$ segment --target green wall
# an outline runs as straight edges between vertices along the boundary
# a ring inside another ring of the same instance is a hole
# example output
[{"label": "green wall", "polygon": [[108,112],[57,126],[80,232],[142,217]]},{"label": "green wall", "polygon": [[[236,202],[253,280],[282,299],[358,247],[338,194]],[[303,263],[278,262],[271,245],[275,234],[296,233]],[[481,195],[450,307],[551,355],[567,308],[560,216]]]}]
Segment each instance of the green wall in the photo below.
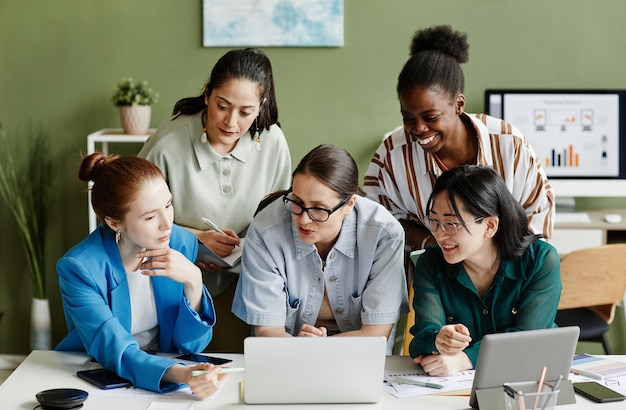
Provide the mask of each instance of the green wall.
[{"label": "green wall", "polygon": [[[395,91],[396,76],[407,57],[409,42],[414,30],[436,24],[448,24],[469,34],[471,60],[465,65],[468,111],[482,111],[485,87],[625,88],[626,38],[624,19],[626,4],[621,0],[447,0],[429,1],[407,0],[345,0],[345,46],[341,48],[265,48],[274,66],[281,121],[295,162],[318,143],[330,142],[347,148],[355,157],[363,173],[384,132],[401,123]],[[178,98],[198,94],[214,63],[227,49],[201,47],[201,1],[141,0],[66,0],[62,1],[4,0],[0,1],[0,120],[11,134],[30,119],[41,123],[51,137],[50,154],[59,166],[47,252],[49,296],[53,315],[53,337],[56,344],[66,333],[54,266],[56,259],[88,233],[85,186],[76,180],[77,167],[86,148],[86,136],[97,129],[120,126],[117,113],[109,100],[116,82],[126,76],[148,80],[160,93],[160,100],[153,108],[153,127],[166,118]],[[31,290],[16,227],[4,205],[0,205],[0,311],[6,311],[0,326],[0,352],[23,353],[29,351],[28,320]],[[113,147],[133,154],[138,148]],[[612,200],[615,205],[626,207],[621,200]]]}]

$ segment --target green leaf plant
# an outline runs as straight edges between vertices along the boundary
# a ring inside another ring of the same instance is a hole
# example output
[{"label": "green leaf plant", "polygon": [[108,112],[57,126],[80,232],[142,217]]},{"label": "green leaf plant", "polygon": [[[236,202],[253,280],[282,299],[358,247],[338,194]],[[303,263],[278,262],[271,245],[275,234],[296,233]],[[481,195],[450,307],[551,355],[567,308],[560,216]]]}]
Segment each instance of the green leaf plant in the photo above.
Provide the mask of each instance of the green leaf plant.
[{"label": "green leaf plant", "polygon": [[136,81],[131,78],[126,78],[119,81],[111,99],[115,106],[150,105],[158,101],[159,94],[149,85],[147,81]]},{"label": "green leaf plant", "polygon": [[6,204],[18,225],[33,288],[33,297],[40,299],[46,299],[45,248],[46,230],[50,204],[51,184],[54,178],[54,168],[47,149],[48,137],[39,126],[38,130],[30,123],[27,134],[24,138],[20,138],[21,144],[17,144],[17,138],[10,139],[0,122],[0,189],[0,197]]}]

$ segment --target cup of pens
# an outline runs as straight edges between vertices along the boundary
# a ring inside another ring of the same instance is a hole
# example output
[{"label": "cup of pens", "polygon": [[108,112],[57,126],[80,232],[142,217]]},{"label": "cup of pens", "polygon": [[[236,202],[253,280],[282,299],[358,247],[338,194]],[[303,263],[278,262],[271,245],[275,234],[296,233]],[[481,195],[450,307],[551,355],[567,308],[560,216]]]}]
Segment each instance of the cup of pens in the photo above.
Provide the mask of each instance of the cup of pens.
[{"label": "cup of pens", "polygon": [[507,383],[503,384],[505,401],[507,410],[551,410],[555,409],[557,402],[559,390],[548,384],[541,383],[541,388],[537,381],[531,381],[529,382]]}]

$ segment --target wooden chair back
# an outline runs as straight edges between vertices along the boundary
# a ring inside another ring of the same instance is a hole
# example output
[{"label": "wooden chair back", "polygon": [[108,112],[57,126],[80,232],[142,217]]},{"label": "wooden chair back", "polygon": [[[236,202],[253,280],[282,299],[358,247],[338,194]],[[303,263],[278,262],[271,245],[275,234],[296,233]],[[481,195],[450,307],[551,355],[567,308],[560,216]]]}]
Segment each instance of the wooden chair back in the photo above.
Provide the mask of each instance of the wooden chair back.
[{"label": "wooden chair back", "polygon": [[561,261],[561,278],[563,287],[558,310],[584,307],[591,308],[610,324],[614,317],[616,303],[623,300],[626,287],[626,244],[612,244],[596,247],[576,250],[566,255]]}]

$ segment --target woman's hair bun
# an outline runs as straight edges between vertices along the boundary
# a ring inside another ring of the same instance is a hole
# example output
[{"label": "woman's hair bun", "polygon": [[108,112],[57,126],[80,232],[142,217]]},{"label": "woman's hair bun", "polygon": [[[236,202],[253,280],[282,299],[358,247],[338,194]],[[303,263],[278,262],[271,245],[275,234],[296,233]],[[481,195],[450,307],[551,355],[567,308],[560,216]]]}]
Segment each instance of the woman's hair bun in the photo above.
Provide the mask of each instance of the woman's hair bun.
[{"label": "woman's hair bun", "polygon": [[469,45],[467,41],[467,34],[455,31],[448,25],[432,26],[426,29],[418,30],[414,35],[411,42],[410,55],[414,56],[420,52],[431,51],[437,52],[451,56],[460,64],[468,62],[469,56]]},{"label": "woman's hair bun", "polygon": [[106,164],[114,160],[118,156],[112,156],[106,157],[103,153],[99,152],[95,152],[83,158],[81,166],[79,170],[78,176],[80,180],[87,182],[94,181],[99,173]]}]

